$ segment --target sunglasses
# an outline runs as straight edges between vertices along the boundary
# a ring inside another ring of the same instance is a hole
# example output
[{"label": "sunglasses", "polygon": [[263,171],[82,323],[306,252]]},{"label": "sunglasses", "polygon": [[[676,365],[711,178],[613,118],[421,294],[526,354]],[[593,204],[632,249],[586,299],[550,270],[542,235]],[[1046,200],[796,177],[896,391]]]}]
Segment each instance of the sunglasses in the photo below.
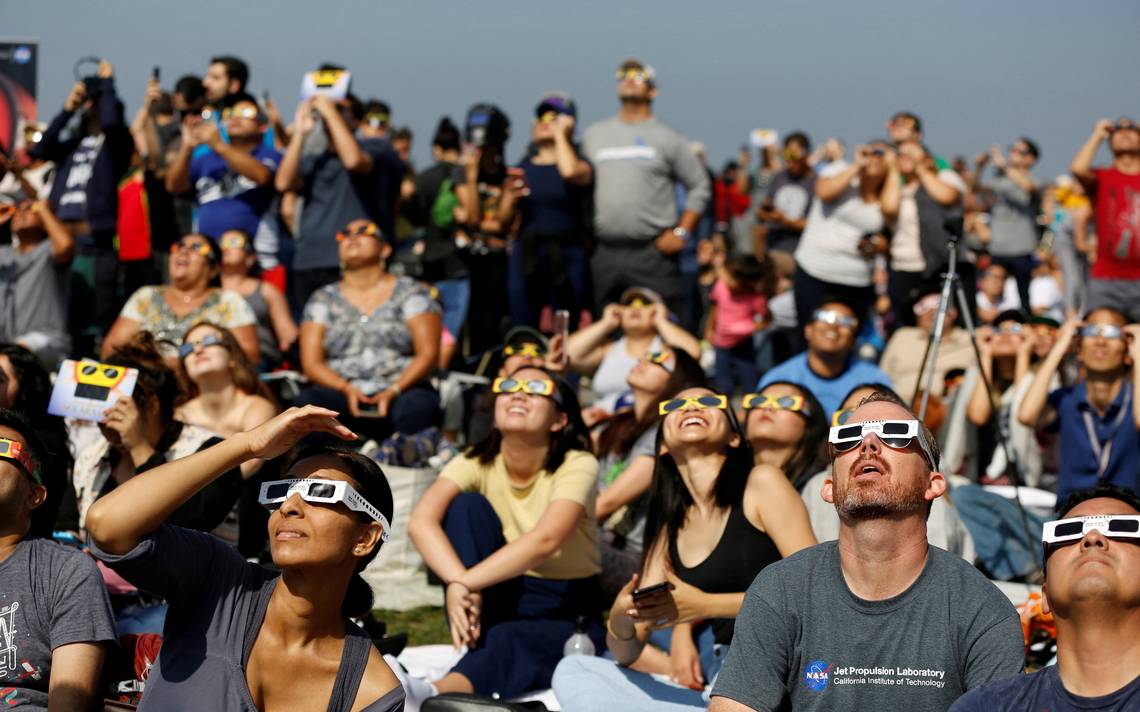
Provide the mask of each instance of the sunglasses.
[{"label": "sunglasses", "polygon": [[372,222],[360,227],[353,231],[337,231],[336,236],[337,242],[342,242],[351,238],[358,237],[371,237],[379,239],[380,235],[379,228]]},{"label": "sunglasses", "polygon": [[854,317],[848,316],[838,311],[820,309],[813,312],[813,321],[837,326],[853,330],[858,326],[858,321]]},{"label": "sunglasses", "polygon": [[1053,548],[1079,541],[1091,531],[1096,530],[1109,539],[1131,539],[1140,540],[1140,515],[1095,515],[1044,522],[1041,540],[1047,556]]},{"label": "sunglasses", "polygon": [[650,352],[644,357],[648,362],[659,366],[672,375],[674,369],[670,363],[669,363],[673,356],[667,352],[657,351],[659,352]]},{"label": "sunglasses", "polygon": [[222,119],[227,121],[234,118],[253,119],[259,119],[262,113],[256,108],[248,106],[240,109],[232,108],[224,109],[221,113]]},{"label": "sunglasses", "polygon": [[208,334],[196,341],[188,341],[178,346],[178,354],[180,359],[184,359],[193,353],[211,346],[220,346],[225,347],[225,343],[219,335],[213,334]]},{"label": "sunglasses", "polygon": [[244,250],[246,246],[246,240],[242,235],[230,233],[228,233],[220,239],[219,244],[222,249],[240,249]]},{"label": "sunglasses", "polygon": [[1115,325],[1101,324],[1093,324],[1082,327],[1080,331],[1080,335],[1085,338],[1100,337],[1111,339],[1118,339],[1122,337],[1123,332],[1121,328]]},{"label": "sunglasses", "polygon": [[796,395],[786,395],[778,396],[773,394],[757,393],[751,393],[744,396],[742,400],[742,405],[745,410],[760,409],[784,410],[800,413],[806,417],[810,413],[810,409],[806,405],[804,397]]},{"label": "sunglasses", "polygon": [[543,359],[544,354],[539,345],[531,342],[527,342],[519,345],[508,345],[504,347],[502,351],[503,355],[508,357],[517,355]]},{"label": "sunglasses", "polygon": [[700,410],[712,408],[726,410],[728,406],[728,399],[726,395],[712,394],[694,396],[659,402],[659,414],[663,415],[684,409],[693,409]]},{"label": "sunglasses", "polygon": [[649,74],[643,70],[630,68],[623,71],[619,69],[616,73],[616,78],[618,81],[627,80],[631,80],[637,82],[646,82],[651,81]]},{"label": "sunglasses", "polygon": [[332,504],[343,503],[351,510],[366,514],[381,524],[383,531],[380,541],[385,542],[389,539],[390,524],[387,518],[345,481],[321,479],[289,479],[266,482],[262,484],[259,495],[259,503],[271,511],[275,510],[294,493],[298,493],[305,502],[316,504]]},{"label": "sunglasses", "polygon": [[492,392],[498,394],[505,394],[521,392],[531,395],[535,395],[553,398],[557,402],[555,387],[553,381],[541,379],[524,380],[508,377],[498,377],[492,384]]},{"label": "sunglasses", "polygon": [[195,242],[176,242],[171,245],[171,252],[174,256],[184,251],[192,254],[196,254],[211,261],[214,259],[213,252],[210,245],[204,242],[193,241]]},{"label": "sunglasses", "polygon": [[26,449],[23,443],[6,438],[0,438],[0,458],[12,460],[38,485],[43,485],[38,466]]},{"label": "sunglasses", "polygon": [[856,424],[833,426],[829,432],[829,442],[837,453],[849,452],[859,446],[868,434],[875,434],[884,445],[897,450],[906,449],[916,438],[923,453],[933,469],[937,469],[937,464],[929,445],[922,434],[917,420],[876,420]]}]

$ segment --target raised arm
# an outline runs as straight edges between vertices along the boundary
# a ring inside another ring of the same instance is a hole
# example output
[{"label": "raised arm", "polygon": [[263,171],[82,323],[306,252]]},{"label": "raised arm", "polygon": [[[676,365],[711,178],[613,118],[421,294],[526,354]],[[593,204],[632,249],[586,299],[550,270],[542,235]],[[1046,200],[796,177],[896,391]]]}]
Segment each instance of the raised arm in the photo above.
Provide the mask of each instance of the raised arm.
[{"label": "raised arm", "polygon": [[274,171],[251,154],[223,141],[219,132],[215,126],[208,136],[206,141],[210,148],[222,158],[230,169],[254,182],[257,186],[262,187],[270,184],[274,178]]},{"label": "raised arm", "polygon": [[1003,173],[1020,189],[1028,194],[1030,198],[1040,192],[1040,188],[1028,173],[1009,164],[999,145],[993,145],[990,150],[995,168]]},{"label": "raised arm", "polygon": [[601,318],[582,329],[570,334],[567,344],[567,351],[571,367],[579,373],[592,374],[600,364],[605,354],[605,347],[608,343],[610,334],[620,326],[621,305],[611,304],[604,307]]},{"label": "raised arm", "polygon": [[325,95],[318,95],[313,98],[313,108],[320,114],[328,131],[331,143],[346,170],[355,174],[367,174],[373,169],[372,155],[362,149],[353,132],[341,114],[339,106]]},{"label": "raised arm", "polygon": [[668,309],[663,305],[655,305],[653,319],[658,333],[666,344],[675,349],[683,350],[696,359],[700,359],[701,351],[699,339],[681,326],[671,321],[668,317]]},{"label": "raised arm", "polygon": [[573,132],[574,124],[574,118],[566,114],[558,114],[555,121],[554,129],[554,136],[556,163],[560,176],[568,183],[581,186],[588,185],[593,182],[593,170],[590,164],[578,155],[570,138]]},{"label": "raised arm", "polygon": [[169,462],[135,476],[95,502],[87,513],[86,528],[94,543],[104,552],[121,555],[127,553],[194,495],[224,473],[253,458],[268,460],[287,452],[303,437],[312,432],[325,432],[349,441],[356,439],[355,434],[335,419],[338,414],[334,411],[310,405],[302,408],[292,408],[253,430],[236,434],[216,445],[184,458]]},{"label": "raised arm", "polygon": [[[200,143],[200,136],[196,126],[192,122],[195,117],[188,117],[183,120],[181,127],[181,140],[177,154],[168,167],[164,182],[167,191],[174,195],[179,195],[187,192],[191,189],[190,172],[190,163],[194,150]],[[202,121],[198,117],[196,121]]]},{"label": "raised arm", "polygon": [[1058,332],[1057,340],[1047,356],[1038,367],[1029,389],[1025,395],[1017,415],[1019,422],[1028,427],[1037,429],[1047,426],[1054,420],[1056,413],[1047,404],[1051,381],[1059,368],[1072,343],[1076,330],[1083,324],[1079,319],[1074,318],[1066,321]]},{"label": "raised arm", "polygon": [[840,198],[858,176],[862,163],[866,158],[857,151],[854,162],[848,165],[838,172],[830,175],[818,177],[815,184],[815,195],[823,202],[830,203]]},{"label": "raised arm", "polygon": [[1101,119],[1096,123],[1090,136],[1078,151],[1071,163],[1070,168],[1071,172],[1081,183],[1091,195],[1095,186],[1095,177],[1093,171],[1093,163],[1100,144],[1108,138],[1113,124],[1107,119]]},{"label": "raised arm", "polygon": [[300,167],[303,151],[305,136],[315,128],[315,121],[312,114],[312,105],[310,101],[303,101],[298,106],[295,115],[291,135],[274,180],[275,189],[282,194],[291,191],[300,191],[303,187],[300,172]]}]

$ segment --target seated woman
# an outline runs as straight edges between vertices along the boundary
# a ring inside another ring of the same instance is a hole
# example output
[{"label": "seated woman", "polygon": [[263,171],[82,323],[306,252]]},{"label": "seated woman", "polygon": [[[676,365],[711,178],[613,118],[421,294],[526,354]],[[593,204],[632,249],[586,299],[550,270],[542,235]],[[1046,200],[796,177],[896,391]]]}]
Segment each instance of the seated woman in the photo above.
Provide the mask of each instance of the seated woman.
[{"label": "seated woman", "polygon": [[356,432],[380,441],[393,431],[413,434],[440,423],[439,396],[427,380],[436,368],[440,344],[440,309],[423,286],[410,278],[387,273],[385,264],[393,248],[373,221],[353,220],[338,237],[343,278],[316,291],[305,306],[301,328],[300,345],[302,369],[313,385],[297,395],[297,404],[317,404],[344,414],[341,419]]},{"label": "seated woman", "polygon": [[828,433],[828,421],[819,402],[811,391],[799,385],[783,381],[777,381],[769,384],[758,393],[745,395],[742,401],[745,412],[744,430],[754,455],[754,465],[766,464],[781,470],[795,489],[800,490],[825,462],[824,449]]},{"label": "seated woman", "polygon": [[[700,358],[700,344],[697,338],[669,320],[668,311],[659,295],[649,289],[633,287],[624,292],[618,304],[607,305],[598,321],[571,334],[567,346],[571,369],[592,377],[591,386],[598,399],[588,413],[587,422],[591,424],[613,413],[620,398],[628,392],[627,376],[639,359],[652,352],[660,352],[667,346],[675,350],[684,351],[694,358]],[[615,330],[619,332],[617,340],[610,340]]]},{"label": "seated woman", "polygon": [[235,293],[242,297],[255,315],[261,363],[267,371],[279,367],[285,355],[298,339],[298,328],[294,321],[284,294],[273,284],[258,278],[257,257],[251,237],[240,229],[226,230],[220,237],[221,261],[221,285],[224,290]]},{"label": "seated woman", "polygon": [[[733,621],[743,603],[744,593],[763,567],[815,543],[804,507],[782,471],[768,464],[753,465],[752,453],[725,396],[705,388],[690,388],[661,403],[662,421],[658,444],[664,446],[657,455],[647,515],[646,548],[641,574],[634,574],[619,594],[610,611],[607,646],[619,665],[628,666],[639,659],[653,631],[672,625],[670,640],[653,640],[669,646],[671,675],[682,686],[699,689],[715,677],[733,634]],[[666,700],[703,709],[707,704],[697,692],[658,683],[642,673],[622,669],[607,660],[574,656],[563,660],[554,677],[554,689],[565,712],[602,709],[655,710]],[[655,591],[632,595],[639,586],[652,587],[665,584]]]},{"label": "seated woman", "polygon": [[250,431],[239,433],[198,453],[163,464],[126,482],[91,507],[87,521],[95,556],[136,586],[165,597],[169,603],[162,652],[148,679],[139,710],[169,712],[200,710],[395,712],[403,709],[404,691],[367,636],[349,617],[367,614],[373,603],[371,591],[359,574],[376,555],[391,531],[392,492],[377,463],[344,448],[319,446],[297,454],[284,480],[263,484],[260,500],[273,511],[267,526],[275,571],[246,562],[237,551],[211,536],[170,525],[171,519],[200,491],[252,459],[270,460],[287,452],[306,434],[318,432],[351,441],[356,437],[325,408],[293,408]]},{"label": "seated woman", "polygon": [[[513,697],[529,690],[549,687],[551,674],[563,653],[563,645],[574,632],[577,618],[585,617],[589,633],[599,648],[603,642],[596,524],[593,516],[597,469],[573,389],[544,368],[522,367],[509,378],[496,378],[492,389],[496,392],[494,428],[489,436],[449,463],[417,504],[408,525],[409,536],[429,566],[446,582],[446,613],[454,645],[470,648],[456,666],[423,696],[447,692],[473,692]],[[408,693],[418,705],[417,693]]]},{"label": "seated woman", "polygon": [[251,363],[257,363],[260,359],[254,313],[241,297],[216,287],[221,257],[219,249],[213,241],[200,234],[188,234],[171,246],[169,260],[169,284],[165,286],[149,286],[138,289],[128,300],[103,342],[101,355],[104,359],[140,331],[148,331],[164,346],[163,355],[171,360],[172,366],[177,358],[177,346],[191,326],[201,321],[208,321],[230,329]]},{"label": "seated woman", "polygon": [[[85,529],[88,511],[95,501],[144,472],[208,447],[219,441],[215,433],[208,429],[175,419],[175,407],[181,396],[181,389],[177,374],[167,366],[152,335],[144,331],[136,334],[127,342],[111,353],[105,363],[138,370],[138,378],[130,398],[119,398],[105,413],[105,421],[98,425],[102,436],[79,451],[76,458],[73,477],[78,510],[78,522],[81,530]],[[210,532],[222,523],[238,498],[242,482],[240,470],[235,467],[189,498],[171,514],[170,523]]]},{"label": "seated woman", "polygon": [[614,596],[641,567],[648,490],[652,481],[660,417],[658,405],[663,399],[686,388],[705,385],[705,375],[699,364],[685,352],[672,350],[648,354],[637,362],[626,380],[633,394],[633,408],[616,415],[607,423],[598,440],[599,465],[598,494],[595,512],[597,520],[602,527],[600,549],[602,564],[602,585],[608,596]]}]

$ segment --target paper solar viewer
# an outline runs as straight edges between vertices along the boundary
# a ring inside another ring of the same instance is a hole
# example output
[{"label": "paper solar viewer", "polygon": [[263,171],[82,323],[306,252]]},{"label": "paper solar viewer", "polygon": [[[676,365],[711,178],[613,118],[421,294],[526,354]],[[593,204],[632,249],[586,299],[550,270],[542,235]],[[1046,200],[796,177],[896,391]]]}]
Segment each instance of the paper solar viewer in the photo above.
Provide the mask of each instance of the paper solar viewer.
[{"label": "paper solar viewer", "polygon": [[130,397],[137,382],[138,373],[136,369],[87,361],[65,360],[60,366],[47,411],[53,415],[103,422],[103,412],[117,401],[119,397]]},{"label": "paper solar viewer", "polygon": [[346,70],[319,70],[306,73],[303,78],[300,98],[304,100],[318,94],[325,94],[335,101],[340,101],[346,98],[352,74]]}]

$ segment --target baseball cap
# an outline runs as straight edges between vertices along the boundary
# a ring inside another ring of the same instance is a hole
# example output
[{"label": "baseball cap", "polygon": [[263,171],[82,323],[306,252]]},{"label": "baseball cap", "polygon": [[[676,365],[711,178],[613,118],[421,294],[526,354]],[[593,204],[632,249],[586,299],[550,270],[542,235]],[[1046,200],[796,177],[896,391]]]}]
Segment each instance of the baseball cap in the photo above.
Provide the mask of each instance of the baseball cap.
[{"label": "baseball cap", "polygon": [[1053,318],[1043,315],[1034,315],[1029,318],[1028,323],[1035,325],[1045,325],[1055,329],[1060,328],[1060,322]]},{"label": "baseball cap", "polygon": [[548,340],[540,332],[533,328],[526,326],[516,326],[509,330],[504,338],[503,347],[504,349],[509,346],[514,347],[520,347],[525,344],[533,344],[537,346],[540,353],[544,355],[547,353],[549,346]]},{"label": "baseball cap", "polygon": [[566,114],[572,117],[576,118],[576,105],[572,98],[568,93],[560,91],[551,91],[545,93],[540,97],[535,110],[535,116],[540,117],[544,114],[551,111],[562,114]]}]

